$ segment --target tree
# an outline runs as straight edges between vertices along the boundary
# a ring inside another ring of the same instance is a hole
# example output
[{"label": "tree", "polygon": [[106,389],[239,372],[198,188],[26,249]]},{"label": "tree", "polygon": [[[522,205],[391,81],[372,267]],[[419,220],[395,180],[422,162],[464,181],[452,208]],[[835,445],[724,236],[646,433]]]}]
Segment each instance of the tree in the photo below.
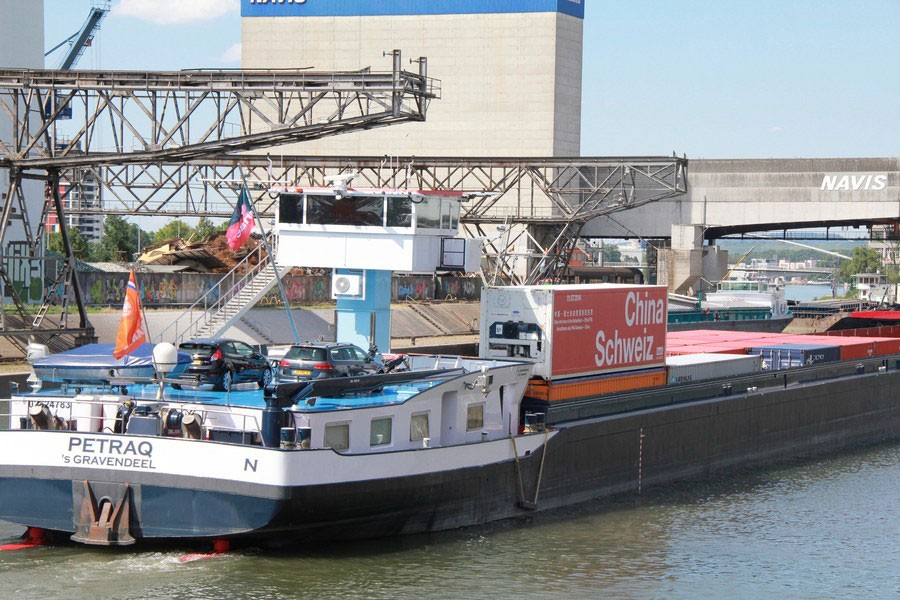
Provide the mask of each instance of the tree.
[{"label": "tree", "polygon": [[216,226],[208,217],[204,216],[199,219],[199,220],[194,232],[198,241],[205,240],[214,234],[225,230],[227,226],[227,222]]},{"label": "tree", "polygon": [[104,224],[100,255],[95,258],[100,260],[120,262],[132,262],[138,250],[139,243],[144,246],[143,240],[152,240],[151,235],[141,231],[138,225],[131,223],[116,215],[107,215]]},{"label": "tree", "polygon": [[620,250],[617,245],[604,245],[602,249],[603,261],[605,263],[622,263],[622,258]]},{"label": "tree", "polygon": [[[70,227],[67,231],[72,254],[77,260],[87,261],[91,259],[91,245],[87,239],[76,229]],[[48,240],[48,250],[65,257],[66,253],[64,247],[61,232],[50,232]]]},{"label": "tree", "polygon": [[861,247],[855,247],[852,252],[850,260],[842,261],[837,273],[841,281],[848,282],[852,281],[855,274],[866,273],[876,273],[881,271],[883,266],[878,252],[873,249]]},{"label": "tree", "polygon": [[176,238],[189,239],[194,231],[190,225],[179,219],[174,219],[155,232],[152,239],[154,244],[159,244]]}]

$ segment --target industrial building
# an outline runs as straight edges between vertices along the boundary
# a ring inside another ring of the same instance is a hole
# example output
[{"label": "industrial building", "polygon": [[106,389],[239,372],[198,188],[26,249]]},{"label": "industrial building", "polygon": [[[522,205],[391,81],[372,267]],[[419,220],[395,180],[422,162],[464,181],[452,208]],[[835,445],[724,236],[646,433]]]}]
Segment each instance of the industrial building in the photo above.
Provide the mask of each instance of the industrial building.
[{"label": "industrial building", "polygon": [[285,154],[310,154],[328,156],[579,156],[580,148],[582,49],[584,6],[582,0],[462,0],[455,2],[437,2],[433,0],[317,0],[305,2],[272,2],[261,0],[241,0],[243,69],[285,69],[308,68],[315,71],[384,70],[391,68],[391,51],[400,50],[405,69],[416,72],[419,67],[408,62],[427,56],[427,71],[441,81],[440,100],[432,103],[425,123],[414,123],[355,134],[345,134],[304,144],[302,150],[281,148]]}]

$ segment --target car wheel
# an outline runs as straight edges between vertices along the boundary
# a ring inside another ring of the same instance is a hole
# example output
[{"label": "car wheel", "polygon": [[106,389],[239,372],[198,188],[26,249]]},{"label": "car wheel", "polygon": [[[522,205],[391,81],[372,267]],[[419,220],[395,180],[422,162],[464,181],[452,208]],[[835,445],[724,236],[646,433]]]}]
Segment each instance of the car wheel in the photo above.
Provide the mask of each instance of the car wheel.
[{"label": "car wheel", "polygon": [[232,371],[226,370],[222,376],[222,380],[219,386],[218,385],[219,389],[227,392],[231,391],[234,381]]},{"label": "car wheel", "polygon": [[273,378],[273,374],[271,369],[268,368],[264,369],[261,377],[258,383],[259,388],[264,388],[272,382]]}]

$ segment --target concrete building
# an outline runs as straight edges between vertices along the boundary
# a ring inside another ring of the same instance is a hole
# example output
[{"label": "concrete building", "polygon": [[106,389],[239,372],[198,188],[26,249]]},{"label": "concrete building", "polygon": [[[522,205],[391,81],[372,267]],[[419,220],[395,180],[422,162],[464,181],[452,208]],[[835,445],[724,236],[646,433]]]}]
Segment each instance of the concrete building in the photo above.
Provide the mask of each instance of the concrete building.
[{"label": "concrete building", "polygon": [[[0,68],[44,68],[44,1],[0,0]],[[6,198],[10,188],[10,170],[0,168],[0,206],[11,200],[10,217],[4,236],[0,241],[0,260],[4,260],[8,275],[23,298],[40,301],[41,293],[40,280],[41,268],[40,261],[30,260],[31,253],[27,245],[24,224],[19,200]],[[29,218],[34,219],[41,214],[44,198],[44,185],[37,181],[25,181],[22,185],[22,194]],[[0,120],[0,140],[9,140],[12,136],[9,120]],[[7,298],[8,292],[0,281],[0,299]]]},{"label": "concrete building", "polygon": [[243,69],[308,68],[323,71],[365,69],[390,71],[392,49],[401,51],[405,69],[416,72],[419,67],[408,60],[426,56],[428,73],[441,81],[440,99],[431,104],[425,123],[414,123],[322,139],[284,153],[353,156],[579,156],[580,148],[583,0],[459,0],[452,2],[425,0],[242,0],[242,65]]}]

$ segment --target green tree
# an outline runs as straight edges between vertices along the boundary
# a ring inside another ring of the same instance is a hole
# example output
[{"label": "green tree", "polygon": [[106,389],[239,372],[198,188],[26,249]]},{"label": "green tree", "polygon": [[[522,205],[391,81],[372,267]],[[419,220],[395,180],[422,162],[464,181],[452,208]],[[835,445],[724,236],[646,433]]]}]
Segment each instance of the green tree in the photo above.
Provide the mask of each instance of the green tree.
[{"label": "green tree", "polygon": [[621,253],[619,249],[616,245],[603,245],[602,251],[603,259],[604,263],[622,263],[622,258]]},{"label": "green tree", "polygon": [[[91,260],[91,244],[77,229],[69,228],[68,233],[72,254],[76,259],[84,261]],[[48,240],[48,250],[62,256],[66,256],[61,232],[50,232]]]},{"label": "green tree", "polygon": [[131,223],[116,215],[108,215],[105,220],[103,230],[103,236],[98,260],[121,262],[132,262],[138,250],[139,243],[143,246],[152,239],[151,235],[140,230],[138,225]]},{"label": "green tree", "polygon": [[853,275],[861,273],[873,273],[880,272],[883,266],[879,253],[873,249],[861,247],[855,247],[852,252],[850,260],[843,261],[838,269],[837,274],[841,281],[850,282],[853,280]]},{"label": "green tree", "polygon": [[202,241],[214,234],[222,231],[226,228],[227,222],[216,226],[208,217],[204,216],[199,219],[197,226],[194,230],[197,241]]},{"label": "green tree", "polygon": [[189,239],[194,231],[190,225],[179,219],[175,219],[170,221],[165,225],[154,233],[152,239],[154,244],[159,244],[176,238]]}]

